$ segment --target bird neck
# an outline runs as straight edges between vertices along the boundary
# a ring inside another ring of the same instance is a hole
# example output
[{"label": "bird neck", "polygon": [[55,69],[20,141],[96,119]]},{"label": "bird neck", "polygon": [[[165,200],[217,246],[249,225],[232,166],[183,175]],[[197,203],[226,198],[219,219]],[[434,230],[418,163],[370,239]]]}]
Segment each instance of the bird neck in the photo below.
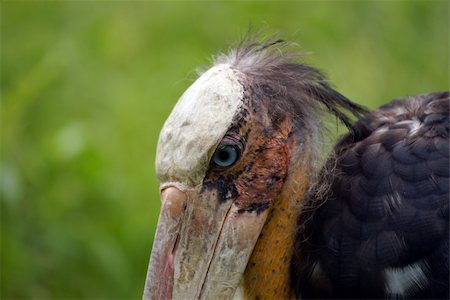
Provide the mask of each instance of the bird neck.
[{"label": "bird neck", "polygon": [[[300,206],[309,187],[312,168],[311,160],[312,158],[310,150],[302,149],[300,157],[292,157],[291,160],[289,174],[285,182],[282,192],[275,201],[253,251],[244,274],[242,285],[244,297],[246,299],[291,299],[295,297],[290,278],[290,266],[295,244],[298,216],[300,212]],[[294,150],[292,153],[300,152]],[[304,145],[309,145],[305,141]]]}]

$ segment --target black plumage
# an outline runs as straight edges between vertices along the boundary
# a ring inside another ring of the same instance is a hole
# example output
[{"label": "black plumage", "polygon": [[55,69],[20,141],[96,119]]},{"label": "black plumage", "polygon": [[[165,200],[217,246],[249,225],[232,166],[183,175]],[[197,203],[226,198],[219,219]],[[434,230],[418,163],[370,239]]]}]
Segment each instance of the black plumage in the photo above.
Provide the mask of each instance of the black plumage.
[{"label": "black plumage", "polygon": [[449,93],[443,92],[397,100],[376,110],[357,122],[335,147],[333,154],[322,171],[318,182],[305,203],[306,207],[317,207],[312,212],[300,215],[301,228],[292,267],[292,280],[295,284],[297,296],[303,299],[314,298],[368,298],[449,299],[449,106],[450,98]]}]

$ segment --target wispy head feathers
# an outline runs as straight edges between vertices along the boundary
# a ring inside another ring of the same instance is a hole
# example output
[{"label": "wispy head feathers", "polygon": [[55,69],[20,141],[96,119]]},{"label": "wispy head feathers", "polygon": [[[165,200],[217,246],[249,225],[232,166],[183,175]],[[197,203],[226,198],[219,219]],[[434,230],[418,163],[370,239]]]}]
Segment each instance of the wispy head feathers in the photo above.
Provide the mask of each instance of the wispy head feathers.
[{"label": "wispy head feathers", "polygon": [[308,118],[318,118],[321,113],[328,111],[332,113],[348,127],[352,125],[352,115],[358,119],[367,112],[364,108],[352,102],[338,92],[331,88],[322,72],[317,69],[304,64],[300,62],[301,52],[293,50],[292,43],[275,38],[260,42],[253,35],[244,39],[237,47],[230,50],[228,54],[220,54],[215,60],[215,64],[226,63],[243,73],[249,80],[254,91],[270,98],[275,109],[274,114],[295,114],[294,119],[304,124]]}]

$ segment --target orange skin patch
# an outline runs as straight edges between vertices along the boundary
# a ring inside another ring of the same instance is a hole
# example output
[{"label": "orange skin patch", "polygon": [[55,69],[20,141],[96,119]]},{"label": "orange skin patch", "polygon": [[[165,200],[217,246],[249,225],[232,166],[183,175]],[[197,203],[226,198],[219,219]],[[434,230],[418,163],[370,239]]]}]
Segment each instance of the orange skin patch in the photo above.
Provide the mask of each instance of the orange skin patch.
[{"label": "orange skin patch", "polygon": [[249,155],[244,155],[242,162],[243,165],[249,166],[236,181],[236,187],[239,193],[235,203],[238,206],[242,206],[244,211],[249,204],[255,206],[259,203],[268,207],[271,202],[277,197],[280,192],[287,174],[289,156],[288,133],[287,127],[291,125],[289,125],[286,121],[281,131],[271,131],[270,136],[265,135],[257,129],[250,132],[249,137],[250,142],[247,146]]},{"label": "orange skin patch", "polygon": [[295,299],[295,295],[290,280],[290,266],[295,242],[297,226],[297,220],[300,209],[299,207],[309,186],[309,180],[307,175],[310,174],[310,152],[306,151],[293,159],[292,165],[292,170],[288,176],[280,195],[275,200],[271,210],[246,268],[243,282],[245,299]]},{"label": "orange skin patch", "polygon": [[[245,147],[240,160],[235,165],[228,169],[218,171],[214,169],[210,169],[203,184],[206,188],[210,185],[217,187],[220,182],[219,201],[226,201],[236,194],[234,202],[238,209],[238,213],[247,214],[259,214],[263,211],[268,210],[269,214],[246,268],[243,278],[244,296],[248,299],[284,299],[295,298],[290,280],[290,267],[296,234],[299,205],[308,187],[309,182],[306,174],[310,175],[310,152],[305,150],[298,156],[296,151],[298,146],[292,133],[293,124],[291,119],[278,120],[276,125],[269,117],[270,113],[266,105],[260,105],[257,113],[251,102],[246,110],[236,122],[236,127],[228,132],[225,137],[244,141]],[[306,135],[303,145],[310,144]],[[225,195],[232,195],[228,199]]]}]

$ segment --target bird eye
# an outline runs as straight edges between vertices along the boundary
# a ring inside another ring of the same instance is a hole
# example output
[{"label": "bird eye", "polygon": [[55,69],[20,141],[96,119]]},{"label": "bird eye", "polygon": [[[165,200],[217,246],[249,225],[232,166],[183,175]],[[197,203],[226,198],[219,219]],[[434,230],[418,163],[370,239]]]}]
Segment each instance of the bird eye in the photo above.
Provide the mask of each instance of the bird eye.
[{"label": "bird eye", "polygon": [[238,160],[239,156],[239,152],[237,148],[233,145],[223,145],[218,147],[218,148],[215,152],[212,158],[212,162],[217,166],[223,168],[228,167],[232,165]]}]

